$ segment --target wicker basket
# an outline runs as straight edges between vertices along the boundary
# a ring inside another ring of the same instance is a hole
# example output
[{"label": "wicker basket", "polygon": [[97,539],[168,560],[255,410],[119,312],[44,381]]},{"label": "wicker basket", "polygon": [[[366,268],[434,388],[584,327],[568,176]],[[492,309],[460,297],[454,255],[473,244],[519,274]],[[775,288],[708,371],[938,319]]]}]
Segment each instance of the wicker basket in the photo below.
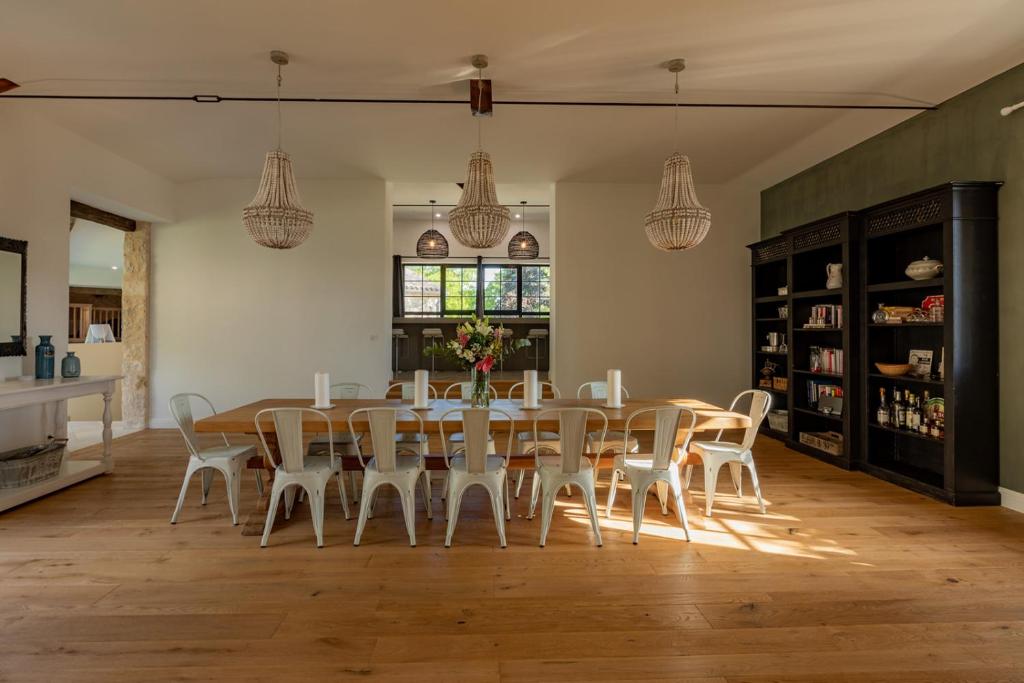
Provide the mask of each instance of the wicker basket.
[{"label": "wicker basket", "polygon": [[0,453],[0,489],[18,488],[34,484],[56,476],[60,471],[66,448],[66,440],[51,440],[47,443],[13,450]]}]

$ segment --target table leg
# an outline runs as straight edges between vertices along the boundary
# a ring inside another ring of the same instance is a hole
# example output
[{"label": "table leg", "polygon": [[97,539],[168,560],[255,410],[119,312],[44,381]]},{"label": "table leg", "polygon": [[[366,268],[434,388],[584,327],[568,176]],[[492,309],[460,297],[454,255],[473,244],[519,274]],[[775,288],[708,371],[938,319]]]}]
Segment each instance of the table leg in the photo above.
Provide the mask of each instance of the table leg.
[{"label": "table leg", "polygon": [[112,389],[103,392],[103,408],[102,419],[103,427],[102,431],[103,449],[102,459],[105,471],[109,473],[113,470],[112,447],[112,423],[111,402],[113,393]]},{"label": "table leg", "polygon": [[[247,464],[248,469],[266,470],[269,476],[268,481],[264,483],[264,492],[259,497],[255,507],[248,515],[242,525],[242,536],[262,536],[269,506],[270,495],[273,486],[274,472],[273,463],[267,462],[266,458],[261,455],[249,460]],[[268,447],[272,452],[275,460],[280,460],[280,454],[276,434],[271,432],[264,435]]]}]

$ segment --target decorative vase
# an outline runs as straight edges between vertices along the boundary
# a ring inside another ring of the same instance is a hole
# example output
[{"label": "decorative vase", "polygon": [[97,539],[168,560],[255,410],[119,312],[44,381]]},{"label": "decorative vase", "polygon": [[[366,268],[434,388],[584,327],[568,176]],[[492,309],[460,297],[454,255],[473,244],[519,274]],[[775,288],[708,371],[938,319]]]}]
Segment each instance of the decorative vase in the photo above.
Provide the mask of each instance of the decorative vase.
[{"label": "decorative vase", "polygon": [[61,368],[61,374],[63,378],[76,378],[80,377],[81,371],[81,367],[80,358],[76,357],[75,352],[68,351],[66,357],[62,359]]},{"label": "decorative vase", "polygon": [[908,277],[914,280],[918,280],[931,279],[937,277],[943,273],[944,265],[941,261],[925,256],[923,259],[914,261],[906,268],[905,273]]},{"label": "decorative vase", "polygon": [[826,272],[827,276],[826,289],[832,290],[835,289],[841,289],[843,285],[843,277],[842,272],[843,268],[843,264],[839,263],[831,263],[826,265]]},{"label": "decorative vase", "polygon": [[54,366],[55,348],[51,342],[52,335],[39,335],[40,342],[35,348],[35,377],[38,379],[54,379]]},{"label": "decorative vase", "polygon": [[474,367],[471,371],[471,383],[472,387],[471,400],[471,407],[476,408],[485,407],[489,407],[490,399],[490,372],[478,370]]}]

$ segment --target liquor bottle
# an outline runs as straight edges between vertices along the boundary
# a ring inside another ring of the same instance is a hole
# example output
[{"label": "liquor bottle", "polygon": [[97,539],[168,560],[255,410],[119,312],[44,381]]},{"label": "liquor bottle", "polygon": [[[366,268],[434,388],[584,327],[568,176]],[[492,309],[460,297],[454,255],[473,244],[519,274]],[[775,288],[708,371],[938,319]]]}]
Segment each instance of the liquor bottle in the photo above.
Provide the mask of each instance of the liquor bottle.
[{"label": "liquor bottle", "polygon": [[880,401],[877,412],[877,416],[876,418],[879,425],[884,426],[888,426],[889,411],[889,407],[886,400],[885,388],[880,388]]},{"label": "liquor bottle", "polygon": [[925,389],[923,401],[921,407],[921,420],[919,426],[918,432],[923,435],[928,435],[930,430],[930,418],[928,406],[929,394]]},{"label": "liquor bottle", "polygon": [[893,389],[893,399],[890,405],[890,414],[888,426],[894,429],[899,429],[899,408],[901,401],[901,395],[899,389]]},{"label": "liquor bottle", "polygon": [[898,401],[897,410],[897,414],[896,427],[901,430],[906,428],[907,422],[907,407],[906,402],[898,392],[897,395]]},{"label": "liquor bottle", "polygon": [[919,431],[921,419],[919,404],[920,398],[914,395],[911,400],[910,407],[908,413],[908,429],[915,432]]}]

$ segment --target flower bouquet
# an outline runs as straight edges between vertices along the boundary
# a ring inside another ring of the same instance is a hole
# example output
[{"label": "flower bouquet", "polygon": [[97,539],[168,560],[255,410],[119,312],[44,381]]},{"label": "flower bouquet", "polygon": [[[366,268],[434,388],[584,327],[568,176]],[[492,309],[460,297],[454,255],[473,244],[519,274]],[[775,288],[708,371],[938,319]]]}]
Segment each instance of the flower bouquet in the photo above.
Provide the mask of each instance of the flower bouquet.
[{"label": "flower bouquet", "polygon": [[432,346],[425,349],[424,354],[444,357],[471,373],[472,388],[471,403],[472,407],[485,407],[489,405],[490,393],[490,372],[495,363],[514,351],[530,345],[527,339],[518,339],[510,344],[506,344],[502,325],[492,326],[487,317],[479,318],[474,315],[470,320],[460,323],[456,329],[456,338],[440,346]]}]

